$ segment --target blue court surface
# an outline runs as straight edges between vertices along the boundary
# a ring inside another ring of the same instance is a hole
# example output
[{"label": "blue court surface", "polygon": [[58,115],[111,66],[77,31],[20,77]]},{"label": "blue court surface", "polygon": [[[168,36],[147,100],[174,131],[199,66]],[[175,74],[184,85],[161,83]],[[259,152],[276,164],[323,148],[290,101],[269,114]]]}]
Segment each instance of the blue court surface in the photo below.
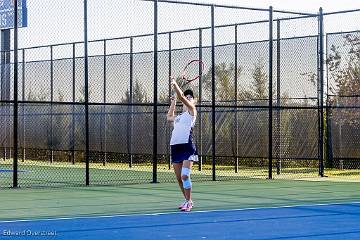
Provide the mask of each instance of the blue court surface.
[{"label": "blue court surface", "polygon": [[73,239],[173,239],[250,239],[262,240],[283,239],[360,239],[360,203],[344,203],[340,204],[327,204],[246,209],[203,211],[195,211],[188,213],[179,212],[136,215],[126,215],[51,219],[4,221],[0,222],[1,239],[54,239],[58,240]]}]

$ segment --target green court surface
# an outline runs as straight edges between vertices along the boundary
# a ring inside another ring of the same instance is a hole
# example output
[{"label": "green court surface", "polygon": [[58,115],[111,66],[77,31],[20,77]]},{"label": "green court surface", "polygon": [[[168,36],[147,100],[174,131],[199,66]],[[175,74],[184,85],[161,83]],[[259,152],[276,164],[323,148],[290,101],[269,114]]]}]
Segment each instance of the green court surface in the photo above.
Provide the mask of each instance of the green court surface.
[{"label": "green court surface", "polygon": [[[138,184],[130,185],[48,188],[21,188],[15,189],[1,188],[0,221],[8,220],[31,219],[89,216],[105,216],[110,215],[176,212],[178,204],[183,200],[176,183],[162,183],[160,184]],[[360,202],[360,184],[355,182],[310,181],[290,180],[283,180],[249,179],[251,180],[203,182],[194,182],[193,198],[195,203],[193,211],[235,209],[306,205],[334,203]]]}]

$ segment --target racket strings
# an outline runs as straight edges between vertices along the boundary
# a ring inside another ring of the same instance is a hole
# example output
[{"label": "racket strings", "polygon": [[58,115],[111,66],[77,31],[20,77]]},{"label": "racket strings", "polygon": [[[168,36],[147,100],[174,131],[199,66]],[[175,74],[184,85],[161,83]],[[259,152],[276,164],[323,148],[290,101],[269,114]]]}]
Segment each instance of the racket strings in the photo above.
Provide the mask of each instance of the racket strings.
[{"label": "racket strings", "polygon": [[203,71],[204,67],[203,63],[199,60],[192,60],[192,61],[188,63],[184,69],[184,70],[181,77],[182,78],[189,82],[195,80],[199,78]]}]

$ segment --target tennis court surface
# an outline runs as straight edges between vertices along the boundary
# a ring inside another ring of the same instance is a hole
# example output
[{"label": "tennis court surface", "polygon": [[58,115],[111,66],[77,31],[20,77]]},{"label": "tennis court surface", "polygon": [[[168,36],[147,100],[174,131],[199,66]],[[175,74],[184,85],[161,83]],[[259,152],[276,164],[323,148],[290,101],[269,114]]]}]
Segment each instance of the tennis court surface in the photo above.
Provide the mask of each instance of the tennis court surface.
[{"label": "tennis court surface", "polygon": [[189,213],[178,212],[176,208],[181,199],[178,192],[176,184],[149,184],[112,187],[97,186],[47,189],[3,189],[0,219],[0,239],[265,239],[360,239],[360,184],[355,182],[308,181],[283,180],[242,180],[244,181],[196,183],[194,191],[195,208]]}]

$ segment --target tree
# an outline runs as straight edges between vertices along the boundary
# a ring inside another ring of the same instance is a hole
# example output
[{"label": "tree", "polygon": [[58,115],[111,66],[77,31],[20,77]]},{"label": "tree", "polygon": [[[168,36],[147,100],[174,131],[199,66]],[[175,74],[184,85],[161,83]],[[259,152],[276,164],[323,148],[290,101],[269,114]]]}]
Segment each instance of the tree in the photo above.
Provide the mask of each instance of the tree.
[{"label": "tree", "polygon": [[[358,33],[345,34],[342,46],[338,46],[332,45],[330,49],[330,53],[327,60],[329,80],[333,84],[329,90],[335,95],[334,97],[329,100],[329,104],[342,106],[345,108],[339,109],[330,109],[328,122],[329,126],[328,129],[333,130],[327,134],[335,139],[328,139],[338,150],[341,157],[350,157],[358,156],[359,153],[358,146],[359,141],[358,136],[360,121],[360,111],[357,109],[351,108],[359,106],[360,90],[360,37]],[[332,145],[328,144],[331,149]]]},{"label": "tree", "polygon": [[[221,64],[215,65],[215,85],[216,101],[233,101],[235,97],[235,79],[234,81],[235,73],[235,67],[233,63],[228,64],[224,63],[219,63]],[[208,94],[207,98],[211,98],[212,84],[212,68],[210,68],[206,74],[205,73],[202,79],[203,83],[203,87]],[[238,67],[237,71],[238,81],[242,71],[241,67]]]},{"label": "tree", "polygon": [[267,99],[269,95],[268,92],[268,86],[267,81],[268,83],[268,77],[266,72],[265,71],[265,64],[260,61],[254,65],[254,69],[252,74],[253,82],[252,80],[251,91],[253,99]]},{"label": "tree", "polygon": [[344,36],[345,40],[342,46],[348,49],[347,53],[342,55],[340,52],[342,49],[338,46],[332,45],[330,49],[330,53],[327,61],[330,79],[335,83],[335,90],[333,87],[330,89],[332,93],[337,95],[344,96],[349,96],[360,95],[360,37],[353,34],[348,34]]},{"label": "tree", "polygon": [[[132,99],[133,97],[133,102],[140,103],[145,103],[149,102],[148,97],[145,90],[144,90],[142,86],[139,82],[140,81],[136,81],[133,90]],[[124,103],[130,103],[130,90],[127,90],[125,94],[125,98],[121,98],[123,99],[121,101]]]},{"label": "tree", "polygon": [[[254,67],[252,71],[252,79],[251,83],[250,88],[249,90],[241,90],[239,93],[238,99],[247,100],[267,100],[269,96],[269,89],[268,84],[269,78],[268,80],[268,75],[265,69],[265,65],[263,61],[261,60],[260,60],[256,63],[254,63]],[[286,100],[287,95],[285,92],[282,97],[282,102]],[[273,95],[275,95],[275,90],[273,87]]]},{"label": "tree", "polygon": [[[330,104],[337,104],[350,107],[359,105],[360,87],[360,37],[353,34],[348,34],[344,36],[343,47],[348,51],[344,54],[344,49],[339,46],[332,45],[330,49],[330,53],[327,60],[330,81],[334,82],[335,86],[331,86],[330,89],[331,93],[336,95],[334,99],[330,99]],[[339,115],[337,113],[338,119],[331,119],[338,123],[352,125],[354,126],[360,124],[360,112],[358,111],[343,109]]]},{"label": "tree", "polygon": [[[355,143],[354,144],[341,147],[343,148],[342,156],[345,156],[345,150],[349,150],[356,154],[356,142],[358,142],[356,134],[360,121],[360,112],[350,107],[359,106],[360,86],[360,37],[354,33],[345,35],[342,45],[336,45],[332,44],[326,61],[328,73],[328,79],[330,98],[328,98],[328,105],[340,105],[346,108],[338,109],[325,109],[326,115],[322,117],[326,120],[325,121],[327,130],[325,139],[328,153],[325,155],[331,158],[327,160],[327,164],[332,167],[332,145],[340,144],[346,139],[341,139],[341,132],[345,131],[349,134],[345,134],[347,141]],[[309,81],[315,85],[317,80],[317,73],[305,73],[301,75],[307,76]],[[331,138],[338,139],[338,141],[332,141],[334,140]],[[338,138],[336,138],[336,134],[339,134]],[[347,154],[351,155],[349,151]]]},{"label": "tree", "polygon": [[58,97],[59,101],[58,99],[59,102],[64,102],[65,98],[65,96],[63,92],[59,89],[58,92]]},{"label": "tree", "polygon": [[[78,97],[78,102],[85,102],[85,90],[86,92],[85,86],[82,86],[79,91],[80,95],[79,99]],[[90,100],[90,97],[92,93],[91,89],[89,89],[88,92],[88,97]]]},{"label": "tree", "polygon": [[[231,146],[233,156],[236,156],[235,136],[233,135],[235,126],[234,115],[237,110],[231,108],[230,110],[226,109],[224,111],[219,109],[216,114],[216,137],[218,145],[218,152],[223,152],[226,156],[229,151],[229,143]],[[215,95],[216,102],[222,103],[226,102],[229,104],[235,103],[235,67],[233,63],[228,64],[224,63],[215,65]],[[203,86],[203,99],[211,99],[212,93],[212,67],[202,76]],[[202,116],[203,129],[206,130],[204,139],[211,137],[211,114],[204,113]],[[241,71],[241,67],[236,68],[238,81],[240,79]],[[204,153],[210,153],[210,144],[204,148]],[[212,141],[208,141],[209,144]]]},{"label": "tree", "polygon": [[[132,144],[137,142],[136,138],[137,134],[133,132],[138,131],[141,133],[145,133],[150,130],[146,128],[146,124],[136,124],[139,122],[147,123],[152,121],[151,115],[147,114],[146,108],[148,107],[143,107],[143,110],[141,109],[142,107],[138,106],[135,108],[130,104],[135,103],[149,103],[148,97],[145,90],[141,84],[136,80],[132,93],[132,100],[130,94],[130,90],[125,91],[125,97],[120,100],[124,103],[128,103],[126,118],[126,147],[128,155],[129,166],[132,166],[133,153]],[[118,129],[115,131],[122,131],[117,124],[119,123],[114,118],[110,117],[108,123],[108,128],[113,130]],[[136,125],[136,129],[132,128]]]}]

